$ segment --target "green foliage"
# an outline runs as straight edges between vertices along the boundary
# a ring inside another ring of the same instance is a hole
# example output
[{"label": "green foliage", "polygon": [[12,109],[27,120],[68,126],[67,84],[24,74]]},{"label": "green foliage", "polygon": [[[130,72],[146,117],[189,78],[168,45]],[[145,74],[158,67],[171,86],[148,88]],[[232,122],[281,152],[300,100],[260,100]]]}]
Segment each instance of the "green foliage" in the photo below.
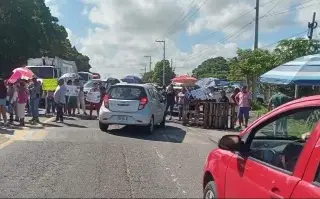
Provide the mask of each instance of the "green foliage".
[{"label": "green foliage", "polygon": [[1,73],[7,74],[18,65],[22,65],[26,64],[28,58],[33,58],[45,56],[52,57],[57,56],[68,60],[72,60],[76,62],[79,70],[87,71],[90,69],[89,58],[83,55],[71,46],[70,42],[67,38],[67,33],[64,27],[58,24],[58,19],[52,16],[49,9],[45,4],[44,0],[34,0],[30,1],[22,0],[1,0],[0,5],[0,50],[1,48],[0,55]]},{"label": "green foliage", "polygon": [[212,58],[208,59],[203,62],[196,68],[192,71],[192,75],[199,79],[201,78],[212,77],[223,79],[226,79],[228,75],[229,70],[228,66],[227,61],[225,58],[221,57],[215,57],[217,58]]},{"label": "green foliage", "polygon": [[[162,85],[163,83],[163,61],[158,61],[160,62],[157,62],[153,71],[152,78],[152,82],[157,83],[155,84]],[[170,84],[172,78],[173,79],[176,75],[171,66],[170,67],[170,62],[167,60],[164,61],[165,65],[165,83],[166,85]]]},{"label": "green foliage", "polygon": [[149,71],[149,72],[144,73],[142,77],[143,82],[148,83],[152,83],[153,79],[153,71]]}]

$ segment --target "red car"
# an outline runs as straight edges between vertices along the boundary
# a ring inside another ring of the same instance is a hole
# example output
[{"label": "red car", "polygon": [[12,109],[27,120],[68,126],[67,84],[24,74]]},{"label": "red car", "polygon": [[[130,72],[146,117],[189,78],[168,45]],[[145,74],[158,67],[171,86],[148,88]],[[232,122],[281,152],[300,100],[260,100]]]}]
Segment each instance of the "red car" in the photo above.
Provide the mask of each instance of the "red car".
[{"label": "red car", "polygon": [[292,101],[281,106],[275,109],[258,119],[242,132],[238,135],[229,135],[223,136],[219,142],[219,148],[214,150],[209,154],[205,163],[204,170],[203,184],[204,198],[320,198],[320,95],[317,96],[307,97]]}]

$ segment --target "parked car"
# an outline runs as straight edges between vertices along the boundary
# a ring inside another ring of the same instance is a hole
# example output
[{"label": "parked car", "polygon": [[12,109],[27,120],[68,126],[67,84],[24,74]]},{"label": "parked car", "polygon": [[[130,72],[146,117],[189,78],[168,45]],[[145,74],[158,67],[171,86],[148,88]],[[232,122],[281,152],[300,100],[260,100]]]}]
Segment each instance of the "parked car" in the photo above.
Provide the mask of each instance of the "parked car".
[{"label": "parked car", "polygon": [[204,198],[320,198],[320,95],[317,96],[307,97],[289,102],[273,110],[255,121],[238,135],[229,135],[223,136],[219,142],[219,148],[214,150],[208,155],[204,168],[203,186]]},{"label": "parked car", "polygon": [[102,131],[106,131],[110,125],[114,124],[125,125],[130,125],[139,126],[143,127],[146,132],[151,134],[154,130],[154,126],[158,124],[162,127],[166,126],[165,125],[165,101],[157,90],[153,85],[145,84],[138,84],[120,83],[110,87],[104,99],[98,116],[99,120],[99,126]]}]

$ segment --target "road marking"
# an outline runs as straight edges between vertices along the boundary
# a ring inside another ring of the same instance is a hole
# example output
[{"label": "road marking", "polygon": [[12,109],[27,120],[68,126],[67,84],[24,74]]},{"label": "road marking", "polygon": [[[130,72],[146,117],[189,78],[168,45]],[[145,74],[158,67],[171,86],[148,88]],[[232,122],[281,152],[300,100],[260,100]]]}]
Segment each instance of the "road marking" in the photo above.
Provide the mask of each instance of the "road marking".
[{"label": "road marking", "polygon": [[[169,167],[165,167],[166,172],[168,172],[170,177],[171,177],[172,182],[175,184],[178,189],[178,191],[181,191],[184,196],[186,193],[186,192],[182,187],[182,186],[179,181],[178,178]],[[166,157],[162,154],[161,153],[154,145],[153,147],[155,150],[157,155],[161,160],[159,161],[161,161],[164,166],[165,164],[165,160],[163,159]]]},{"label": "road marking", "polygon": [[[23,130],[16,130],[14,131],[14,135],[7,141],[1,144],[0,145],[0,149],[2,149],[18,140],[23,140],[24,137],[27,136],[30,131],[30,128],[24,127],[23,126]],[[37,131],[32,136],[33,139],[40,139],[48,134],[45,131],[41,130]],[[55,117],[53,117],[46,119],[43,123],[45,124],[50,122],[53,121]]]},{"label": "road marking", "polygon": [[56,118],[54,117],[50,117],[52,118],[49,118],[43,122],[45,124],[51,122]]}]

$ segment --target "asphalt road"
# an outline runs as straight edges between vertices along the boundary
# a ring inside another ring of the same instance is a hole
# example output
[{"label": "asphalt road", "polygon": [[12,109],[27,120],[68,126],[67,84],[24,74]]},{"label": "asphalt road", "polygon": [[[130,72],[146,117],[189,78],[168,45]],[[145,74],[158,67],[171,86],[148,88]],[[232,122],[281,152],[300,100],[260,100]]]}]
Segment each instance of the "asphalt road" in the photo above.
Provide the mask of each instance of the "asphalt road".
[{"label": "asphalt road", "polygon": [[80,198],[95,198],[99,197],[114,198],[202,198],[202,168],[208,152],[217,147],[214,143],[210,141],[206,135],[198,132],[190,131],[183,127],[176,124],[170,124],[164,129],[157,129],[153,135],[145,135],[135,128],[124,128],[120,126],[114,126],[110,132],[106,133],[99,130],[97,120],[81,120],[73,118],[65,119],[65,124],[48,122],[43,128],[34,129],[17,130],[13,133],[5,136],[9,138],[0,144],[0,197],[29,198],[33,197]]}]

